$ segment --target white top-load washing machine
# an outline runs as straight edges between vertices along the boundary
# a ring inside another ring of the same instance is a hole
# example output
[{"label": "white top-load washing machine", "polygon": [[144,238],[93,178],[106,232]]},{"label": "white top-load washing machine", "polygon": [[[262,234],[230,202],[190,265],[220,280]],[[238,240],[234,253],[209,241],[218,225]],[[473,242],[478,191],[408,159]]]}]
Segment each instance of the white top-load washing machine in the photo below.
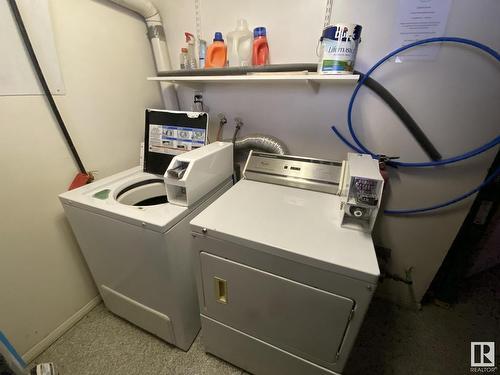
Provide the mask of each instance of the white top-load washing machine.
[{"label": "white top-load washing machine", "polygon": [[125,171],[74,190],[63,193],[59,197],[82,252],[105,304],[112,312],[184,350],[188,350],[200,329],[199,314],[193,270],[193,253],[190,247],[191,241],[189,221],[232,186],[233,156],[232,143],[217,142],[174,156],[164,176],[145,172],[139,167]]},{"label": "white top-load washing machine", "polygon": [[370,232],[379,206],[383,183],[377,161],[366,155],[350,154],[347,162],[338,163],[324,160],[251,152],[245,167],[244,178],[191,221],[197,272],[197,282],[205,350],[254,374],[321,375],[340,373],[343,369],[377,284],[379,269]]}]

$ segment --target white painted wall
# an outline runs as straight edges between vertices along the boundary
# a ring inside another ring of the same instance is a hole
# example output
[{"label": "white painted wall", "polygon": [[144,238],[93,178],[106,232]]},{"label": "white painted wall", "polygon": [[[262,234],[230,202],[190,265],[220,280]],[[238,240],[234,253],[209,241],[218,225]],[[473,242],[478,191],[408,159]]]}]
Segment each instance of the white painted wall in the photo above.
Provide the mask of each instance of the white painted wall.
[{"label": "white painted wall", "polygon": [[[97,292],[57,198],[58,193],[66,190],[77,170],[44,98],[40,96],[0,97],[0,169],[2,174],[0,232],[0,328],[11,340],[21,354],[27,352],[96,296]],[[62,0],[51,0],[50,5],[57,49],[67,94],[56,97],[56,101],[85,163],[88,170],[96,170],[98,179],[138,164],[139,144],[143,137],[144,107],[162,107],[158,85],[146,82],[145,78],[155,72],[144,23],[138,16],[102,1]]]},{"label": "white painted wall", "polygon": [[[480,145],[498,134],[500,110],[498,99],[500,84],[499,65],[471,48],[447,45],[443,47],[437,60],[432,62],[387,63],[374,76],[399,98],[444,156],[451,156]],[[287,143],[293,154],[336,159],[344,159],[347,148],[336,139],[329,129],[332,123],[346,129],[346,107],[354,86],[334,85],[322,86],[319,94],[314,94],[307,86],[300,84],[246,84],[219,85],[206,86],[204,96],[213,117],[219,112],[225,112],[230,119],[240,115],[246,123],[241,133],[262,132],[277,136]],[[273,63],[316,62],[315,49],[323,25],[325,0],[265,1],[201,0],[201,21],[204,39],[211,41],[216,30],[225,34],[235,28],[237,18],[245,17],[251,26],[267,26],[272,60]],[[415,296],[419,301],[435,275],[471,204],[471,200],[439,214],[408,218],[380,217],[375,234],[376,242],[392,249],[391,271],[402,275],[407,267],[414,266]],[[492,151],[472,161],[452,166],[425,170],[401,170],[392,178],[386,196],[387,207],[396,208],[420,207],[446,200],[479,185],[496,151]],[[359,49],[356,68],[364,71],[393,48],[392,38],[399,0],[335,0],[333,10],[333,22],[354,22],[363,25],[362,44]],[[395,115],[364,89],[357,102],[354,116],[355,126],[362,135],[362,139],[376,151],[390,155],[399,155],[406,161],[426,160],[425,156],[399,122]],[[500,3],[496,0],[454,0],[448,22],[447,35],[471,38],[500,50]],[[174,64],[184,42],[183,31],[195,31],[194,1],[156,0],[166,24],[166,33]],[[407,286],[387,280],[379,291],[396,301],[407,303],[413,300]],[[193,90],[183,88],[180,93],[185,108],[190,108]],[[229,125],[224,136],[231,136],[233,128]]]},{"label": "white painted wall", "polygon": [[[42,96],[0,97],[0,166],[4,181],[1,196],[2,210],[0,230],[0,326],[21,353],[25,353],[91,300],[97,293],[57,199],[57,194],[65,190],[77,170]],[[154,66],[142,19],[102,0],[50,0],[56,42],[67,94],[56,99],[88,169],[98,171],[99,178],[135,165],[138,145],[142,137],[144,107],[162,106],[157,83],[145,82],[144,77],[154,75]],[[400,98],[445,156],[479,145],[498,133],[499,107],[496,102],[499,69],[487,58],[462,47],[444,47],[437,62],[388,64],[375,76]],[[347,150],[329,131],[330,124],[345,126],[346,106],[352,86],[323,86],[318,95],[302,84],[264,85],[240,85],[215,85],[205,88],[205,98],[213,116],[222,110],[230,117],[242,116],[246,124],[241,134],[258,131],[281,137],[295,154],[338,159],[344,158]],[[202,0],[202,24],[206,40],[217,30],[227,32],[234,28],[236,18],[244,16],[252,26],[263,25],[268,27],[273,62],[316,62],[314,51],[323,21],[324,1],[297,0],[255,1]],[[401,273],[408,266],[415,266],[416,298],[420,299],[444,257],[469,207],[469,202],[438,215],[415,218],[381,218],[375,235],[378,242],[393,249],[392,272]],[[389,207],[411,207],[436,202],[458,194],[478,184],[493,156],[492,152],[474,161],[455,166],[423,171],[402,171],[392,181],[386,200]],[[334,21],[353,21],[363,25],[363,43],[359,51],[357,69],[364,70],[391,48],[391,35],[396,13],[397,0],[337,0],[334,7]],[[407,160],[424,158],[423,154],[389,111],[365,91],[360,97],[354,118],[367,143],[377,150],[401,155]],[[500,4],[495,0],[482,0],[480,4],[467,0],[455,0],[448,25],[448,35],[470,37],[500,50]],[[185,31],[194,31],[194,1],[155,0],[163,14],[172,59],[175,63]],[[395,300],[408,301],[410,294],[405,286],[387,281],[380,290]],[[192,90],[180,89],[184,107],[190,107]]]}]

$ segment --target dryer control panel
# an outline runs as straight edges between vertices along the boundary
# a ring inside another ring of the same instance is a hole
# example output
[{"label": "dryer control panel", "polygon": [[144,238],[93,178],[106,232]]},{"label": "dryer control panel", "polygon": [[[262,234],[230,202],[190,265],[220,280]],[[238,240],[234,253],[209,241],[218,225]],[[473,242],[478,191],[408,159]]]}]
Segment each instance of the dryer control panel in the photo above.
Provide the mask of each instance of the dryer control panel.
[{"label": "dryer control panel", "polygon": [[251,151],[247,160],[243,173],[244,178],[257,181],[322,192],[334,194],[340,194],[342,184],[341,184],[343,172],[343,162],[330,161],[321,159],[302,157],[287,155],[281,155]]},{"label": "dryer control panel", "polygon": [[340,225],[345,228],[360,230],[370,232],[375,222],[380,204],[384,181],[380,173],[378,161],[374,159],[369,155],[349,153],[347,160],[341,162],[287,155],[281,155],[251,151],[244,168],[243,175],[245,179],[332,194],[340,196]]}]

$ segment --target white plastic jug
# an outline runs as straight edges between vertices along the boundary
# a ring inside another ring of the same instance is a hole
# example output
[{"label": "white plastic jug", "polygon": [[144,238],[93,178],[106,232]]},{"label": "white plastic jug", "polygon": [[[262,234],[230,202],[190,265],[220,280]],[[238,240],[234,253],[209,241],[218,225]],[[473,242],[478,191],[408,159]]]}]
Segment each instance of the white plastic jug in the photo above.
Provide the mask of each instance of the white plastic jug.
[{"label": "white plastic jug", "polygon": [[237,21],[237,29],[227,34],[228,58],[229,66],[250,66],[252,58],[252,32],[250,31],[246,20],[242,19]]}]

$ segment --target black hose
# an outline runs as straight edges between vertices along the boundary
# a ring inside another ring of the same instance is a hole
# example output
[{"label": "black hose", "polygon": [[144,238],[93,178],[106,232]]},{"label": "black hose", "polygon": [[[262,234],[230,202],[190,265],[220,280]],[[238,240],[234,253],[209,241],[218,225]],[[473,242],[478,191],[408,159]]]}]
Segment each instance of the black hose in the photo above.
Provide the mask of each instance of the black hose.
[{"label": "black hose", "polygon": [[[370,77],[363,83],[376,94],[392,109],[427,155],[434,161],[441,160],[442,156],[437,150],[429,139],[411,116],[397,99],[383,86],[371,77]],[[203,76],[226,75],[243,75],[248,73],[269,72],[302,71],[317,72],[317,64],[307,63],[301,63],[299,64],[277,64],[252,67],[231,67],[204,69],[181,70],[162,72],[158,75],[165,77],[174,76]],[[365,74],[358,71],[354,71],[354,74],[359,74],[361,80]]]},{"label": "black hose", "polygon": [[[412,117],[395,97],[383,86],[378,82],[370,77],[365,80],[364,85],[370,89],[380,97],[390,107],[403,123],[407,129],[428,156],[434,161],[441,160],[442,156],[437,150]],[[359,74],[361,80],[364,76],[364,74],[358,71],[354,71],[355,74]]]},{"label": "black hose", "polygon": [[248,73],[266,73],[279,72],[302,71],[317,71],[317,64],[312,64],[299,63],[295,64],[276,64],[257,66],[231,67],[214,68],[204,69],[206,68],[201,68],[189,70],[175,70],[159,72],[158,76],[162,77],[183,76],[206,76],[229,75],[244,75]]},{"label": "black hose", "polygon": [[81,172],[87,174],[86,170],[82,162],[74,145],[66,127],[55,102],[49,88],[33,48],[20,13],[15,0],[9,0],[9,4],[27,50],[36,73],[52,111],[63,134],[73,156]]}]

